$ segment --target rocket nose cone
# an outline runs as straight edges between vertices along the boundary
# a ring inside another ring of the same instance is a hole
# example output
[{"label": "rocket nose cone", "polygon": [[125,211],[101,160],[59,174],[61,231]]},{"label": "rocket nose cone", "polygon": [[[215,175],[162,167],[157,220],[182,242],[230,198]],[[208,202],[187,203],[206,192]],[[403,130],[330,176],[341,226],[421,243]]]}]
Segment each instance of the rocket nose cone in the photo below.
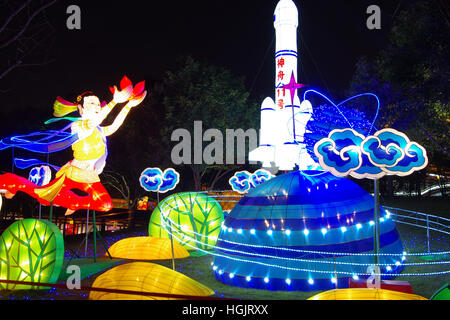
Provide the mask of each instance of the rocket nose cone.
[{"label": "rocket nose cone", "polygon": [[297,26],[298,24],[298,12],[297,8],[292,0],[280,0],[277,5],[274,12],[274,24],[275,28],[280,25],[283,24],[291,24]]}]

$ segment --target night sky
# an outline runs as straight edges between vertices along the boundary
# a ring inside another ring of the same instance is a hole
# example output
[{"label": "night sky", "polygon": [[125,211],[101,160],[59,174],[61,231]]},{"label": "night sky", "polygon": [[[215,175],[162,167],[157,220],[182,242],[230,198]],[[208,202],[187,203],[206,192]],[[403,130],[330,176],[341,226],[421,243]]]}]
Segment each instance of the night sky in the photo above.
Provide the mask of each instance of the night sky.
[{"label": "night sky", "polygon": [[[189,54],[196,58],[229,68],[236,76],[244,76],[251,98],[260,102],[265,96],[273,95],[274,45],[273,13],[278,0],[177,1],[102,1],[59,1],[47,10],[47,14],[56,32],[52,44],[47,48],[52,62],[44,66],[18,69],[6,77],[0,84],[7,92],[2,94],[2,101],[10,106],[17,105],[38,113],[48,110],[49,116],[54,98],[59,95],[69,99],[86,90],[93,90],[103,99],[110,99],[108,86],[119,82],[124,73],[134,81],[147,80],[148,87],[161,79],[165,70],[172,67],[179,56]],[[299,81],[320,89],[339,99],[347,88],[355,68],[355,62],[360,55],[374,55],[386,45],[393,14],[400,1],[351,1],[295,0],[299,13],[298,43],[299,47]],[[382,12],[382,30],[369,30],[366,26],[366,8],[371,4],[379,5]],[[68,30],[66,26],[68,15],[65,10],[71,3],[81,7],[81,30]],[[2,111],[0,122],[8,121]]]}]

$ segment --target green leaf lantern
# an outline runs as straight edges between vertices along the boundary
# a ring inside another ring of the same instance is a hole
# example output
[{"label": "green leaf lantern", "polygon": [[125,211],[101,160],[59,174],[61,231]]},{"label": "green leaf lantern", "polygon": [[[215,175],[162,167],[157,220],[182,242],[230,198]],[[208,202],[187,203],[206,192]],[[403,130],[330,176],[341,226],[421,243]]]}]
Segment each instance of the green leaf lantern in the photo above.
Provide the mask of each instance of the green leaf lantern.
[{"label": "green leaf lantern", "polygon": [[[23,219],[15,222],[8,227],[3,233],[0,238],[0,278],[3,280],[26,281],[30,282],[55,283],[58,279],[61,271],[64,258],[64,242],[62,234],[56,225],[46,220],[30,219]],[[12,284],[0,283],[0,289],[16,290],[25,289],[48,289],[48,287],[43,287],[31,285]]]},{"label": "green leaf lantern", "polygon": [[224,219],[222,208],[218,202],[213,198],[205,194],[197,192],[183,192],[169,196],[159,203],[152,214],[149,225],[149,235],[153,237],[167,238],[170,237],[166,229],[172,230],[173,236],[173,240],[184,246],[188,250],[212,250],[217,241],[221,226]]}]

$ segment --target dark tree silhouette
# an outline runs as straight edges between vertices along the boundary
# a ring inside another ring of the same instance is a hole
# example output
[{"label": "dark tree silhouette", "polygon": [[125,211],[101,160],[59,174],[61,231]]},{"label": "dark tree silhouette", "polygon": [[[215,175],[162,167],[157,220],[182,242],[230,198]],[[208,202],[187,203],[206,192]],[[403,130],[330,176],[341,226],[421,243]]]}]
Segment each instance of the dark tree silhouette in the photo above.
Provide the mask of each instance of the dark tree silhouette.
[{"label": "dark tree silhouette", "polygon": [[[5,79],[9,75],[17,68],[36,66],[41,66],[50,63],[49,50],[55,31],[46,14],[46,9],[55,4],[58,0],[22,0],[20,1],[2,1],[0,4],[0,81]],[[4,86],[0,87],[4,90]]]}]

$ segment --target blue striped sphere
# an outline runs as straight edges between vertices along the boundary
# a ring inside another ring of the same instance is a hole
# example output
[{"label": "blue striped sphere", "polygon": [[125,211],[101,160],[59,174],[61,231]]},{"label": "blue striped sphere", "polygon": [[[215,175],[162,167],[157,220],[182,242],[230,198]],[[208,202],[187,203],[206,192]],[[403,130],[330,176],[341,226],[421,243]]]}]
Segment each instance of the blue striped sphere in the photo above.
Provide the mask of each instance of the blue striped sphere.
[{"label": "blue striped sphere", "polygon": [[[374,198],[357,184],[348,179],[334,176],[330,173],[322,171],[292,171],[265,182],[253,189],[239,201],[225,219],[216,245],[213,266],[216,279],[228,285],[240,287],[269,290],[296,291],[324,290],[349,287],[349,278],[363,279],[368,277],[367,267],[374,263]],[[399,273],[403,268],[403,248],[397,229],[388,212],[380,206],[380,249],[379,262],[382,279],[388,279]]]}]

